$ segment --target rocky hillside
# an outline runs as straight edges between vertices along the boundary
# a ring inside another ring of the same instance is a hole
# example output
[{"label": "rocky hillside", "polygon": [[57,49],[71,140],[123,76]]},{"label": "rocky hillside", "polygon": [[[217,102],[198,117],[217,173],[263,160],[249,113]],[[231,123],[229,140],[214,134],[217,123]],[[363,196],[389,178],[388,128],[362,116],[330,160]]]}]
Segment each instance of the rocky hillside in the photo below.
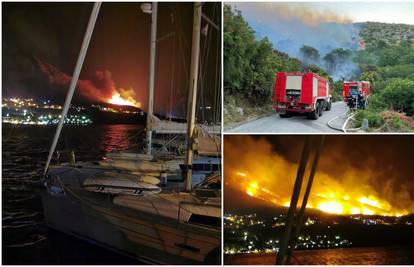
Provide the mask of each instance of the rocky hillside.
[{"label": "rocky hillside", "polygon": [[402,24],[393,24],[374,22],[368,22],[364,23],[355,23],[361,27],[360,36],[365,42],[367,46],[372,45],[377,46],[379,43],[383,45],[394,45],[406,41],[414,43],[414,25]]}]

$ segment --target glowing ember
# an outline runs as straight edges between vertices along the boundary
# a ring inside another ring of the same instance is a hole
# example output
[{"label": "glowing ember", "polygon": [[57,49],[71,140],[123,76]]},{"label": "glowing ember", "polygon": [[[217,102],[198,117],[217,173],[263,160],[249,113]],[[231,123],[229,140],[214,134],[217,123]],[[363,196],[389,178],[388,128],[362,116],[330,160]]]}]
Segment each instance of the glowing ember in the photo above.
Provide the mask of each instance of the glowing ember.
[{"label": "glowing ember", "polygon": [[112,104],[129,106],[140,107],[140,103],[136,101],[136,100],[129,96],[128,98],[123,98],[119,93],[115,93],[111,96],[113,97],[107,101]]}]

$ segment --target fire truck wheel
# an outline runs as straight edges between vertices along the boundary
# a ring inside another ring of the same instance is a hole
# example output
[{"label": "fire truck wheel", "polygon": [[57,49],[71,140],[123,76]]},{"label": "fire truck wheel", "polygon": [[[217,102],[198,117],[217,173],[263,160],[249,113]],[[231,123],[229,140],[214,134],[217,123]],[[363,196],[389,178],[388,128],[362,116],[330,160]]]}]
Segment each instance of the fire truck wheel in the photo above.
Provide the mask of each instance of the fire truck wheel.
[{"label": "fire truck wheel", "polygon": [[326,110],[329,111],[331,110],[332,106],[332,102],[330,101],[326,103]]},{"label": "fire truck wheel", "polygon": [[322,101],[319,106],[319,111],[320,109],[319,113],[319,117],[321,117],[323,114],[324,106]]},{"label": "fire truck wheel", "polygon": [[315,108],[314,111],[313,111],[309,113],[308,114],[308,118],[312,119],[313,120],[317,120],[319,117],[320,107],[319,103],[317,103]]}]

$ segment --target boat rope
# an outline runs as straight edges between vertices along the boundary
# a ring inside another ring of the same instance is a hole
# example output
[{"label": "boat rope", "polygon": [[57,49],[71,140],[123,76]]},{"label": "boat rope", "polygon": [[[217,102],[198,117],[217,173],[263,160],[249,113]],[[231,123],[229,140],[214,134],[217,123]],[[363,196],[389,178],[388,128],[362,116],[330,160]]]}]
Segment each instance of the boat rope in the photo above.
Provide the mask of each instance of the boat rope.
[{"label": "boat rope", "polygon": [[[205,124],[206,120],[205,113],[205,106],[204,99],[205,95],[204,92],[206,77],[209,72],[208,65],[209,63],[210,49],[212,42],[213,30],[212,32],[209,28],[212,22],[208,20],[205,26],[206,32],[201,35],[205,35],[204,40],[203,46],[203,50],[200,55],[200,60],[199,77],[200,81],[199,85],[200,93],[198,97],[198,105],[201,110],[201,123],[199,124]],[[213,18],[215,15],[216,8],[213,8]],[[202,16],[203,18],[207,20],[206,16]],[[209,120],[212,120],[212,118],[208,117]],[[200,30],[203,32],[205,29]]]},{"label": "boat rope", "polygon": [[[177,19],[177,31],[178,35],[179,53],[181,56],[182,64],[178,64],[178,66],[182,66],[183,74],[181,74],[185,77],[184,81],[184,85],[183,83],[182,88],[188,88],[189,86],[189,81],[187,78],[189,75],[189,70],[188,63],[186,60],[185,52],[183,51],[189,51],[190,47],[185,37],[188,33],[184,33],[184,26],[182,26],[186,24],[182,22],[182,18],[187,16],[187,14],[183,14],[183,10],[176,8],[175,11],[180,13],[174,17]],[[186,106],[184,105],[180,105],[181,107],[181,116],[186,113]],[[185,114],[184,117],[186,117]]]},{"label": "boat rope", "polygon": [[48,169],[60,135],[64,122],[70,106],[71,102],[78,80],[84,62],[91,38],[100,9],[101,2],[95,2],[91,13],[87,28],[82,44],[78,57],[76,65],[72,78],[69,89],[62,112],[54,137],[49,153],[47,161],[44,170],[44,175],[47,173]]},{"label": "boat rope", "polygon": [[[176,36],[174,31],[172,54],[171,58],[172,58],[171,74],[170,91],[170,106],[168,114],[167,112],[170,121],[171,121],[171,117],[173,113],[173,93],[175,85],[175,79],[174,81],[175,73],[175,62],[176,58],[175,54],[176,44]],[[174,19],[175,21],[175,16]]]},{"label": "boat rope", "polygon": [[[221,121],[221,98],[220,100],[221,93],[220,78],[221,68],[216,68],[215,72],[214,81],[215,81],[214,86],[215,90],[214,91],[214,98],[213,103],[214,117],[213,121],[215,125],[216,125],[218,121]],[[219,50],[221,46],[220,43],[220,39],[218,36],[217,38],[216,53],[215,62],[215,66],[219,66],[219,55],[221,50]],[[220,21],[220,18],[218,18],[217,21]],[[216,16],[217,18],[217,14],[220,12],[217,12]]]}]

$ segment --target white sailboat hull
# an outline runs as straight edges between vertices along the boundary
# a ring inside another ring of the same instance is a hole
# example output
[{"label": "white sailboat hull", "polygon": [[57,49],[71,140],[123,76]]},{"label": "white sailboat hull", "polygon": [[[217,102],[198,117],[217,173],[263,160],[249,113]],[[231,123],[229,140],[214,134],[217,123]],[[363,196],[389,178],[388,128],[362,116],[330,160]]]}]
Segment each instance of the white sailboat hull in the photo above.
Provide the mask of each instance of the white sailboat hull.
[{"label": "white sailboat hull", "polygon": [[52,196],[46,192],[43,196],[44,213],[49,226],[57,230],[89,240],[109,248],[139,259],[144,262],[159,264],[220,264],[221,252],[220,253],[221,236],[220,231],[213,229],[199,228],[163,217],[145,213],[126,209],[115,205],[105,206],[94,201],[86,204],[80,201],[78,197],[67,192],[65,196]]}]

